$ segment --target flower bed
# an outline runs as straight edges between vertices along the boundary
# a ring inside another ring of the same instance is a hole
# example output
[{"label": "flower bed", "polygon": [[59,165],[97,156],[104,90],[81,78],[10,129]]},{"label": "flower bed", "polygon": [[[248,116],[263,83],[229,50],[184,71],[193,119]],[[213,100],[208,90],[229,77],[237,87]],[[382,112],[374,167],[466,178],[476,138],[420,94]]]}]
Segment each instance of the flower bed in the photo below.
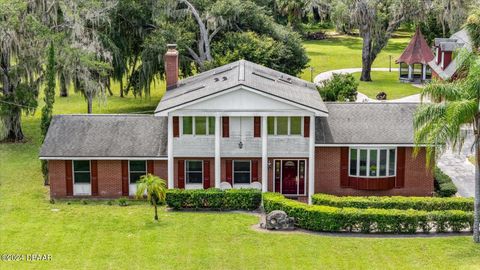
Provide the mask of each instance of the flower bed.
[{"label": "flower bed", "polygon": [[166,202],[168,206],[174,209],[203,209],[226,210],[255,210],[260,206],[261,200],[261,191],[256,189],[233,189],[224,191],[212,188],[213,189],[201,190],[188,190],[178,189],[168,190],[166,196]]},{"label": "flower bed", "polygon": [[454,197],[450,198],[430,197],[410,197],[392,196],[394,197],[376,196],[365,197],[357,196],[347,196],[343,197],[325,194],[314,194],[312,197],[313,204],[318,205],[330,206],[342,208],[346,207],[359,208],[369,208],[396,209],[405,210],[409,209],[429,211],[446,210],[452,210],[473,211],[474,207],[474,203],[473,198],[466,198]]},{"label": "flower bed", "polygon": [[276,193],[263,193],[264,210],[268,213],[274,210],[283,210],[290,216],[295,218],[296,225],[301,228],[315,231],[336,232],[390,233],[413,233],[422,232],[427,233],[432,231],[439,232],[458,232],[466,230],[472,230],[473,222],[473,213],[459,210],[432,211],[430,212],[418,210],[378,209],[346,208],[340,208],[329,206],[309,205],[296,201],[285,198],[283,195]]}]

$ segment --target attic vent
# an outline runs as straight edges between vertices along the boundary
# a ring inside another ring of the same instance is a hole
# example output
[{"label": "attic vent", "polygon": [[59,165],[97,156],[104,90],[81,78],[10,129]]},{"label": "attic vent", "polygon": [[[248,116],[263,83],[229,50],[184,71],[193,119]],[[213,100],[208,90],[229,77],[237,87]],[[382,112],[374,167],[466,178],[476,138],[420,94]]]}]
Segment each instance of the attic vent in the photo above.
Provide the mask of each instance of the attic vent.
[{"label": "attic vent", "polygon": [[215,82],[218,82],[219,80],[218,76],[217,78],[216,76],[214,79]]},{"label": "attic vent", "polygon": [[223,81],[226,81],[228,79],[226,78],[228,77],[224,76],[222,77]]}]

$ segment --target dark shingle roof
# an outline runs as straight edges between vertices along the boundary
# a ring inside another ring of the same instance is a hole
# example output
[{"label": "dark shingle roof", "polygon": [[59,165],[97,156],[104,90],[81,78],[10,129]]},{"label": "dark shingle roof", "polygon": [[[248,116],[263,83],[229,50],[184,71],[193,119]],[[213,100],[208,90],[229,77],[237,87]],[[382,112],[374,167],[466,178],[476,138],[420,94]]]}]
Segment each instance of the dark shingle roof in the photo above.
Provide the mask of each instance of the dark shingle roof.
[{"label": "dark shingle roof", "polygon": [[162,157],[167,155],[167,118],[147,115],[56,115],[53,119],[40,152],[40,157]]},{"label": "dark shingle roof", "polygon": [[273,96],[281,98],[313,109],[319,111],[328,112],[314,84],[287,74],[244,60],[240,60],[235,62],[219,67],[179,81],[176,87],[166,92],[155,111],[160,112],[166,110],[188,103],[192,101],[243,85]]},{"label": "dark shingle roof", "polygon": [[329,113],[329,117],[316,117],[316,144],[413,144],[414,141],[413,118],[414,113],[419,103],[326,103]]}]

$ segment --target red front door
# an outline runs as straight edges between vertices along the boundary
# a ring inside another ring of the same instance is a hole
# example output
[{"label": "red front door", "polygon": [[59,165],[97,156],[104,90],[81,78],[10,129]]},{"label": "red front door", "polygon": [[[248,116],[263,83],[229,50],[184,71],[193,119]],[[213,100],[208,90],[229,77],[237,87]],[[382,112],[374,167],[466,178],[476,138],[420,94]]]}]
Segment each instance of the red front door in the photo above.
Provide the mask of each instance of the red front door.
[{"label": "red front door", "polygon": [[296,160],[283,160],[282,163],[282,193],[285,194],[298,194],[298,161]]}]

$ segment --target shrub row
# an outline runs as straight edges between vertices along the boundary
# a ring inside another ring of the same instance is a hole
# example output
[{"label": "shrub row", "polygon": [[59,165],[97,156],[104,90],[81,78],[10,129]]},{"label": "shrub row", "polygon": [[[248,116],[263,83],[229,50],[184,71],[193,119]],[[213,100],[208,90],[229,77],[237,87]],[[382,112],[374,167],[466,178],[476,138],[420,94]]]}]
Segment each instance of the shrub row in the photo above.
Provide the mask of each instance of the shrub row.
[{"label": "shrub row", "polygon": [[379,209],[339,208],[330,206],[308,205],[300,202],[287,199],[282,194],[272,193],[264,193],[263,198],[264,206],[266,213],[276,210],[283,210],[290,216],[295,218],[295,222],[297,226],[308,230],[332,232],[395,233],[411,233],[422,232],[427,233],[431,231],[442,232],[452,231],[457,232],[467,230],[472,230],[473,224],[473,213],[457,210],[435,211],[430,212],[417,210]]},{"label": "shrub row", "polygon": [[346,207],[359,208],[397,209],[404,210],[410,209],[427,211],[444,210],[452,210],[473,211],[474,207],[474,203],[473,198],[466,198],[454,197],[450,198],[428,197],[412,197],[392,196],[394,197],[376,196],[365,197],[357,196],[349,196],[343,197],[324,194],[314,194],[312,197],[313,204],[337,207],[342,208]]},{"label": "shrub row", "polygon": [[201,190],[188,190],[178,189],[168,190],[166,194],[166,202],[168,206],[174,209],[203,209],[226,210],[256,210],[260,205],[262,196],[260,190],[256,189],[233,189],[224,191],[212,188],[213,189]]},{"label": "shrub row", "polygon": [[457,193],[457,189],[451,178],[448,175],[444,174],[442,170],[437,167],[436,167],[434,171],[434,183],[435,191],[439,197],[449,197],[453,196]]}]

